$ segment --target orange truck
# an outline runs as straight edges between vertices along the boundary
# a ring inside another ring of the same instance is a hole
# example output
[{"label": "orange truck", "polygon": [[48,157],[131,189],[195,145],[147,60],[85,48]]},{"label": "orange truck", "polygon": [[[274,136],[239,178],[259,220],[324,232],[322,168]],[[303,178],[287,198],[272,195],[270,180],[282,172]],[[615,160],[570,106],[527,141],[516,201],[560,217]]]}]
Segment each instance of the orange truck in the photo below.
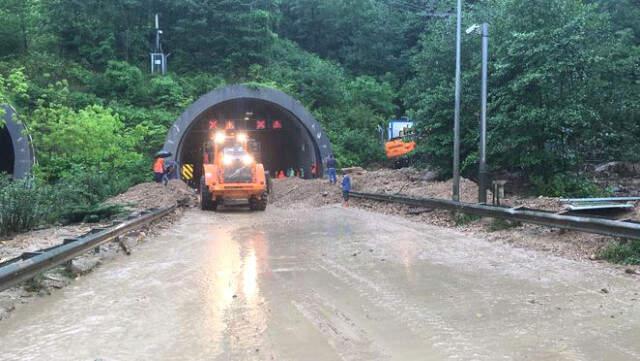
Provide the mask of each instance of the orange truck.
[{"label": "orange truck", "polygon": [[265,173],[263,164],[256,162],[249,145],[251,141],[245,132],[217,131],[211,137],[205,145],[204,153],[203,172],[200,183],[201,210],[215,210],[226,202],[246,201],[251,210],[264,211],[267,207],[269,187],[269,176]]}]

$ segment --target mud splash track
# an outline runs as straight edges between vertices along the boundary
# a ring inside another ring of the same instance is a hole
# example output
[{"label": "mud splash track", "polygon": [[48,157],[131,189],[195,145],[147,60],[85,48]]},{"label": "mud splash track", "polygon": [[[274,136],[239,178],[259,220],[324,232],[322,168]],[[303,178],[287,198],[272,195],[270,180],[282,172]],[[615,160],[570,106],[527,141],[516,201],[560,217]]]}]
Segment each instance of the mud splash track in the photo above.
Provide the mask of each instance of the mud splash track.
[{"label": "mud splash track", "polygon": [[637,281],[593,266],[471,239],[455,232],[374,213],[332,207],[286,210],[273,207],[264,213],[204,213],[196,210],[186,214],[172,229],[136,249],[132,257],[116,259],[64,289],[22,307],[0,324],[0,360],[450,360],[640,360],[640,285]]}]

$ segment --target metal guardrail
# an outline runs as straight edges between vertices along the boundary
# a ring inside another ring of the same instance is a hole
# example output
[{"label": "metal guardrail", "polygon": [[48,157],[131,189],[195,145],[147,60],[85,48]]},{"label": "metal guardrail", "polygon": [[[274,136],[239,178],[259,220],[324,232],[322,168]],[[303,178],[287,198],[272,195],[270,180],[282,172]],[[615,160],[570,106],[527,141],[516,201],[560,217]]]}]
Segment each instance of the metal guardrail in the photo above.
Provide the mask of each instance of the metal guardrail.
[{"label": "metal guardrail", "polygon": [[640,201],[640,197],[605,197],[601,198],[565,198],[559,200],[562,202],[619,202],[636,201]]},{"label": "metal guardrail", "polygon": [[556,214],[552,212],[523,208],[513,208],[467,203],[435,198],[416,198],[397,195],[378,194],[357,192],[350,192],[351,197],[378,201],[398,203],[414,206],[444,209],[481,216],[506,219],[516,221],[566,229],[609,236],[636,239],[640,239],[640,223],[632,221],[621,221],[602,218]]},{"label": "metal guardrail", "polygon": [[142,212],[140,216],[132,218],[108,228],[95,229],[84,235],[77,238],[66,239],[63,244],[34,252],[25,252],[20,256],[0,264],[0,291],[4,290],[32,278],[41,273],[73,259],[80,255],[139,227],[150,223],[162,217],[175,210],[177,206],[170,207]]}]

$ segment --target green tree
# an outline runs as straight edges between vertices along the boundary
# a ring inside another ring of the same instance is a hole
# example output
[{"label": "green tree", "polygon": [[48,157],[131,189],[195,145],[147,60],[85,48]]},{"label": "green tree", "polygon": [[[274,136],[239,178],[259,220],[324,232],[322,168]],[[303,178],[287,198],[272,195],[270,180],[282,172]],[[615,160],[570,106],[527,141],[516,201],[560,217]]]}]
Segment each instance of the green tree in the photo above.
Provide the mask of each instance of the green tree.
[{"label": "green tree", "polygon": [[[520,172],[526,177],[539,179],[538,184],[556,182],[558,174],[569,171],[578,171],[583,163],[590,159],[606,160],[621,153],[624,147],[637,155],[637,145],[631,140],[637,133],[637,101],[632,94],[637,93],[637,51],[627,35],[613,31],[608,15],[595,5],[586,4],[580,0],[545,0],[533,3],[510,0],[495,0],[490,3],[490,11],[474,11],[469,22],[487,21],[491,23],[491,49],[489,129],[489,159],[494,169]],[[419,51],[411,58],[415,77],[404,86],[405,102],[419,122],[419,127],[425,136],[419,150],[423,160],[449,171],[452,151],[453,85],[453,49],[449,45],[454,35],[449,22],[442,21],[423,36]],[[479,93],[479,46],[477,38],[466,38],[463,56],[462,156],[465,174],[474,174],[477,156]]]},{"label": "green tree", "polygon": [[91,170],[113,170],[117,171],[130,170],[142,160],[142,156],[134,151],[134,147],[138,144],[141,139],[139,129],[125,129],[121,119],[110,110],[99,106],[93,106],[77,111],[64,106],[53,105],[48,107],[40,107],[34,111],[29,121],[30,128],[34,143],[39,156],[38,173],[43,179],[51,181],[61,178],[72,177],[78,169]]}]

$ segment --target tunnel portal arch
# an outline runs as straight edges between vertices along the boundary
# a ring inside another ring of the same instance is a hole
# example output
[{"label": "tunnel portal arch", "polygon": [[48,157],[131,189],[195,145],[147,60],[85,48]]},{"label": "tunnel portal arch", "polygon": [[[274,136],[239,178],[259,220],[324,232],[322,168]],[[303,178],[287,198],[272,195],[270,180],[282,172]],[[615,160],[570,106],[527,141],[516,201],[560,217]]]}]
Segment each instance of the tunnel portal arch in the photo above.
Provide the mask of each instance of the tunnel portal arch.
[{"label": "tunnel portal arch", "polygon": [[[331,152],[331,144],[320,124],[302,104],[290,96],[278,90],[269,88],[252,88],[242,85],[232,85],[214,90],[204,95],[186,109],[170,128],[163,149],[172,153],[172,159],[181,164],[194,164],[193,179],[197,182],[201,176],[202,154],[202,146],[211,131],[212,122],[218,125],[218,129],[231,119],[238,128],[249,131],[250,137],[258,141],[261,147],[261,162],[265,164],[265,169],[272,173],[290,168],[303,169],[305,177],[309,177],[312,164],[316,164],[319,175],[323,170],[322,162]],[[265,129],[257,129],[256,122],[261,121],[266,123]],[[276,129],[276,121],[283,127]]]},{"label": "tunnel portal arch", "polygon": [[31,138],[26,132],[24,125],[16,120],[16,112],[12,107],[5,105],[1,105],[4,112],[4,126],[0,126],[0,173],[4,172],[9,174],[16,178],[24,178],[31,174],[32,168],[35,162],[35,155],[32,143]]}]

